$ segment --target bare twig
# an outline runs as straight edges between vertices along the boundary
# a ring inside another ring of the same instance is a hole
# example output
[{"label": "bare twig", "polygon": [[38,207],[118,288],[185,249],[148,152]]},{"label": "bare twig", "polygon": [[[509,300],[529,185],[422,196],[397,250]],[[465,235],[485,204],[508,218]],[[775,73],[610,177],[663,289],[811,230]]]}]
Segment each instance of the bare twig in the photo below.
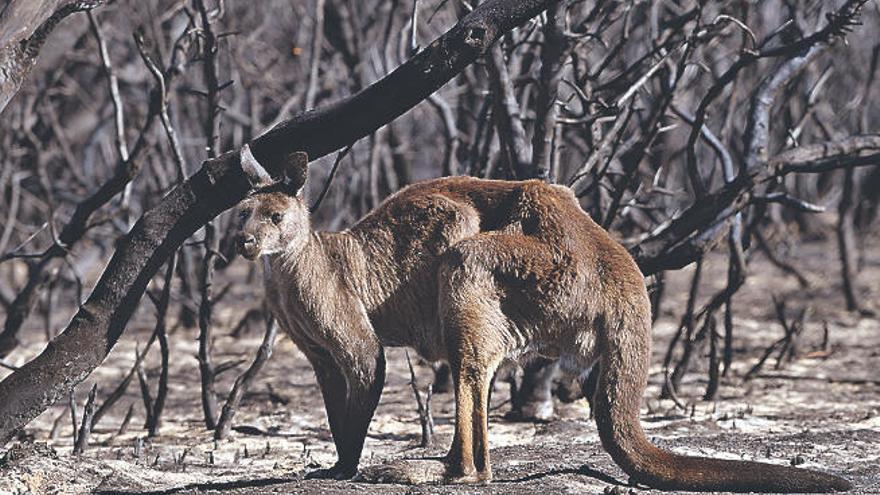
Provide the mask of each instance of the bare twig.
[{"label": "bare twig", "polygon": [[313,25],[310,49],[309,74],[307,88],[305,95],[304,108],[307,110],[314,108],[318,90],[319,74],[322,47],[324,39],[324,16],[325,0],[314,0],[314,10],[315,14],[312,20]]},{"label": "bare twig", "polygon": [[434,423],[430,403],[432,396],[432,386],[429,384],[424,400],[418,388],[414,369],[408,351],[406,351],[406,357],[411,377],[410,384],[416,399],[419,417],[422,430],[421,443],[421,447],[427,447],[433,445]]},{"label": "bare twig", "polygon": [[129,385],[137,373],[137,371],[150,348],[153,342],[152,338],[146,345],[143,352],[139,353],[136,349],[135,361],[131,369],[117,386],[98,408],[93,416],[91,428],[94,429],[103,416],[112,408],[119,399],[123,397]]},{"label": "bare twig", "polygon": [[[211,348],[213,344],[211,333],[214,300],[212,291],[216,256],[219,251],[219,239],[216,234],[216,224],[212,221],[205,225],[205,252],[201,274],[201,302],[199,308],[199,349],[198,356],[202,390],[201,394],[205,425],[210,431],[217,427],[218,408],[214,380],[216,372],[211,359]],[[203,78],[206,88],[207,112],[202,126],[206,141],[206,150],[209,159],[217,157],[220,137],[220,114],[222,110],[220,103],[220,94],[221,88],[218,77],[217,56],[219,49],[211,18],[203,0],[192,0],[200,19],[200,31]]]},{"label": "bare twig", "polygon": [[214,380],[216,372],[212,361],[210,352],[213,341],[211,334],[212,323],[211,318],[213,302],[212,297],[213,276],[214,272],[213,261],[215,257],[212,253],[218,249],[218,242],[213,224],[207,224],[205,229],[206,252],[205,252],[200,291],[202,296],[199,312],[199,346],[198,357],[201,380],[201,394],[204,419],[207,429],[212,430],[217,426],[217,399],[214,387]]},{"label": "bare twig", "polygon": [[98,44],[98,50],[103,67],[105,76],[107,80],[109,92],[114,110],[114,116],[115,136],[117,151],[120,161],[125,163],[129,158],[129,151],[125,136],[125,117],[124,108],[120,94],[118,80],[111,61],[106,41],[102,33],[100,26],[91,11],[87,11],[87,15],[91,30]]},{"label": "bare twig", "polygon": [[157,310],[156,323],[154,335],[160,344],[161,366],[156,398],[153,404],[152,414],[148,416],[148,435],[152,437],[158,435],[161,424],[161,420],[168,392],[169,366],[169,349],[166,328],[166,318],[169,306],[171,287],[174,274],[176,257],[172,256],[169,260],[165,275],[164,284],[161,294],[156,304]]},{"label": "bare twig", "polygon": [[89,438],[91,434],[93,421],[93,417],[96,411],[96,406],[97,384],[94,384],[90,391],[84,408],[83,415],[79,431],[76,437],[73,451],[74,455],[81,455],[85,450],[89,442]]},{"label": "bare twig", "polygon": [[318,197],[310,208],[310,212],[313,213],[317,210],[327,194],[341,162],[354,146],[350,144],[337,154],[335,161]]},{"label": "bare twig", "polygon": [[501,47],[497,46],[491,50],[490,62],[487,67],[490,77],[493,101],[493,114],[503,155],[514,177],[520,179],[524,179],[536,177],[536,172],[530,165],[529,158],[529,149],[524,128],[520,119],[514,90]]},{"label": "bare twig", "polygon": [[74,446],[77,443],[78,427],[79,422],[78,419],[77,407],[75,393],[75,389],[72,389],[69,394],[68,399],[68,406],[70,413],[72,432],[72,437]]},{"label": "bare twig", "polygon": [[219,440],[227,436],[232,426],[232,420],[242,398],[250,387],[252,383],[272,354],[277,332],[277,325],[273,318],[269,317],[266,322],[266,331],[262,342],[250,367],[236,379],[232,389],[223,408],[214,433],[214,438]]},{"label": "bare twig", "polygon": [[147,428],[153,421],[154,402],[150,390],[149,381],[144,367],[142,362],[138,362],[136,368],[136,372],[140,386],[141,396],[145,413],[145,418],[144,427]]},{"label": "bare twig", "polygon": [[543,29],[544,39],[541,49],[541,68],[538,93],[536,99],[536,114],[534,132],[532,142],[532,156],[531,163],[535,178],[551,179],[552,163],[553,137],[556,126],[558,89],[562,75],[562,64],[568,54],[569,46],[564,32],[565,28],[566,2],[557,1],[547,10],[547,19]]}]

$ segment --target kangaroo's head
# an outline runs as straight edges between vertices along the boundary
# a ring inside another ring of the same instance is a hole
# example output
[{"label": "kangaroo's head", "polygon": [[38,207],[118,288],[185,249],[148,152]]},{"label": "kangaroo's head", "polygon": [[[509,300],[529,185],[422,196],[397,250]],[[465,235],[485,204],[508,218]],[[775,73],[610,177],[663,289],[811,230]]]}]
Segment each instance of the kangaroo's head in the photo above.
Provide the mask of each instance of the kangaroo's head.
[{"label": "kangaroo's head", "polygon": [[239,219],[239,227],[235,241],[239,254],[252,261],[260,256],[284,252],[289,253],[299,251],[307,242],[310,234],[309,209],[304,200],[302,193],[307,175],[307,165],[308,159],[306,153],[295,153],[289,157],[284,169],[284,177],[276,182],[256,161],[248,148],[243,148],[242,153],[242,167],[250,178],[255,179],[256,191],[248,198],[241,202],[238,209]]}]

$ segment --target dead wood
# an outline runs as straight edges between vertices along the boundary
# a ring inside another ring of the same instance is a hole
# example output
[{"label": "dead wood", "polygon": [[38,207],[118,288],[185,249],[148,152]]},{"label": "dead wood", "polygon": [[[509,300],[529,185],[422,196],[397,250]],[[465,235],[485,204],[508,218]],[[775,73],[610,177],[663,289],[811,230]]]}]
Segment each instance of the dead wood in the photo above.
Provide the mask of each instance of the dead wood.
[{"label": "dead wood", "polygon": [[0,396],[7,398],[0,406],[0,443],[7,443],[18,430],[89,375],[102,361],[116,343],[150,280],[158,269],[187,238],[221,212],[230,208],[252,191],[259,180],[249,177],[242,165],[250,154],[274,176],[280,176],[287,156],[294,151],[306,151],[314,160],[371,133],[419,103],[487,51],[499,36],[533,17],[549,5],[547,0],[514,1],[491,0],[481,4],[445,34],[384,78],[354,95],[316,111],[310,111],[279,125],[241,150],[231,151],[205,162],[197,172],[170,192],[154,207],[146,212],[122,240],[89,298],[60,335],[54,339],[40,355],[0,383]]}]

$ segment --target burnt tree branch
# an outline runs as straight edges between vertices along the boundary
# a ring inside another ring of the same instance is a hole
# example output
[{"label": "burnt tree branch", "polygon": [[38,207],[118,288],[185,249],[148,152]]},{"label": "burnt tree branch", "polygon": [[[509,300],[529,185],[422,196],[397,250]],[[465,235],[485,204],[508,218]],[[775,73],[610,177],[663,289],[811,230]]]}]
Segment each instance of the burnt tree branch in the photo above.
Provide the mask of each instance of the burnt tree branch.
[{"label": "burnt tree branch", "polygon": [[503,156],[509,167],[512,175],[518,179],[527,179],[535,177],[535,171],[531,169],[528,158],[529,154],[525,131],[521,121],[513,85],[504,57],[503,50],[499,45],[492,49],[487,65],[493,102],[493,115]]},{"label": "burnt tree branch", "polygon": [[663,270],[680,268],[696,260],[717,243],[721,233],[729,223],[737,224],[740,211],[751,203],[756,185],[772,177],[774,169],[768,156],[770,122],[773,104],[782,88],[836,39],[846,33],[856,21],[865,1],[850,0],[834,13],[829,14],[826,26],[811,35],[789,44],[764,50],[751,55],[746,54],[716,83],[701,103],[693,120],[688,149],[692,147],[704,129],[705,113],[709,103],[721,93],[721,82],[728,83],[734,79],[737,72],[750,63],[753,58],[786,57],[760,84],[751,100],[744,138],[745,156],[740,165],[738,174],[732,178],[726,170],[724,186],[710,193],[701,193],[702,183],[691,159],[689,159],[692,183],[697,193],[697,200],[678,216],[649,236],[631,247],[631,252],[645,275],[650,275]]},{"label": "burnt tree branch", "polygon": [[[19,90],[24,80],[36,64],[39,54],[47,39],[61,21],[77,12],[87,11],[99,6],[104,0],[82,0],[70,2],[58,7],[61,2],[37,2],[30,0],[13,0],[4,11],[4,15],[0,20],[0,66],[4,70],[0,70],[0,112],[2,112],[11,99]],[[37,26],[31,30],[31,23]],[[27,36],[22,39],[22,33]]]},{"label": "burnt tree branch", "polygon": [[251,153],[275,177],[281,176],[286,157],[294,151],[305,151],[314,159],[330,153],[373,132],[418,104],[485,53],[501,35],[537,15],[549,5],[550,0],[488,0],[461,19],[454,27],[384,78],[354,95],[322,109],[308,112],[279,125],[241,150],[232,151],[205,162],[198,171],[167,194],[157,205],[146,212],[122,240],[90,296],[61,334],[54,339],[40,355],[0,382],[0,396],[6,398],[0,405],[0,445],[8,442],[16,432],[88,376],[104,359],[119,339],[152,277],[189,236],[220,213],[232,207],[254,190],[258,181],[241,167]]},{"label": "burnt tree branch", "polygon": [[[9,308],[0,338],[0,357],[5,356],[18,345],[18,333],[33,308],[37,295],[47,280],[45,272],[55,259],[66,255],[73,246],[81,240],[92,226],[90,222],[93,215],[126,188],[137,175],[142,165],[140,155],[148,146],[148,133],[157,116],[164,112],[167,86],[175,73],[174,69],[177,59],[178,47],[186,43],[186,36],[180,36],[175,45],[174,54],[162,81],[151,93],[149,110],[142,125],[139,135],[132,148],[119,156],[112,177],[105,182],[85,199],[78,203],[71,217],[58,234],[57,241],[41,254],[30,270],[26,284],[16,296]],[[140,49],[142,43],[139,36],[135,35],[136,43]],[[0,256],[0,262],[11,257],[10,255]]]}]

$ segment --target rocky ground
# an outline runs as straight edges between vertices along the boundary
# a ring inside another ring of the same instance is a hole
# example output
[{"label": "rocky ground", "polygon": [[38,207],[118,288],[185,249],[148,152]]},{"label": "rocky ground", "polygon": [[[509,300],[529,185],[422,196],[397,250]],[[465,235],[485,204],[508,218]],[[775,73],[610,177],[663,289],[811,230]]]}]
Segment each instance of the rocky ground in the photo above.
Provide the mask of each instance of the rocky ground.
[{"label": "rocky ground", "polygon": [[[214,442],[201,421],[196,331],[180,329],[171,334],[171,384],[160,437],[149,439],[141,428],[144,418],[137,381],[99,425],[85,454],[74,458],[68,405],[57,404],[29,425],[25,433],[31,440],[8,446],[0,468],[0,493],[316,493],[609,493],[649,492],[627,485],[627,478],[602,449],[585,400],[560,405],[557,420],[542,424],[506,422],[502,417],[508,408],[506,387],[499,385],[493,396],[490,430],[495,481],[489,486],[447,486],[301,480],[304,472],[333,463],[334,452],[319,392],[308,363],[287,339],[283,340],[236,416],[235,425],[248,427],[249,433],[233,432],[228,440]],[[685,412],[668,400],[659,400],[662,355],[685,305],[690,269],[672,275],[662,316],[655,328],[654,366],[643,410],[643,423],[652,441],[678,452],[787,464],[833,472],[852,480],[858,493],[880,493],[880,321],[843,311],[833,247],[820,242],[801,247],[796,254],[813,284],[807,290],[757,256],[747,286],[736,296],[735,362],[714,403],[701,401],[706,376],[699,366],[686,377],[679,397],[690,404]],[[386,388],[366,443],[362,464],[366,471],[398,459],[418,459],[429,468],[448,446],[452,431],[452,399],[449,393],[435,395],[433,405],[437,427],[436,448],[419,449],[420,428],[403,349],[390,350]],[[742,378],[769,345],[784,334],[774,315],[772,294],[788,299],[791,315],[808,304],[811,308],[795,361],[776,370],[772,360],[758,377],[744,384]],[[259,301],[246,291],[233,291],[218,309],[215,349],[216,362],[250,358],[262,338],[258,328],[238,340],[227,335],[246,309]],[[105,396],[131,368],[136,342],[145,342],[152,328],[151,314],[145,311],[136,318],[105,364],[76,390],[80,405],[93,382]],[[880,290],[880,250],[869,251],[861,277],[864,300],[874,305]],[[703,292],[706,296],[724,285],[726,265],[724,257],[709,259]],[[17,366],[34,356],[45,344],[39,326],[29,329],[29,343],[6,361]],[[218,390],[225,391],[246,365],[247,361],[221,376]],[[131,404],[135,412],[127,433],[114,435]],[[148,374],[155,384],[158,367],[157,351],[147,359]],[[831,352],[819,351],[826,322]],[[418,368],[419,380],[425,384],[432,378],[429,369]],[[231,280],[243,276],[241,268],[224,275]],[[0,378],[10,373],[0,368]]]}]

